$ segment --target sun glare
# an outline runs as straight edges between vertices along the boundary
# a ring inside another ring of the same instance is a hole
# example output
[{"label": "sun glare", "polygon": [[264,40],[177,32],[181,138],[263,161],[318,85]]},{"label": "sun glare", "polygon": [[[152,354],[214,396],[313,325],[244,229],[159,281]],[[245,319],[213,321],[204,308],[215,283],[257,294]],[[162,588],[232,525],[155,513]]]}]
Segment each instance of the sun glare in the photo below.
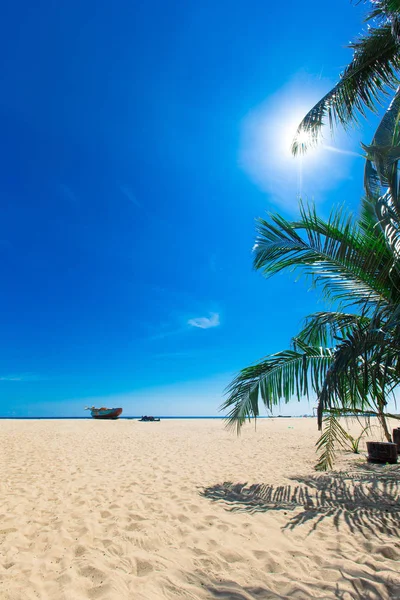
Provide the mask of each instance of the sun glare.
[{"label": "sun glare", "polygon": [[[332,181],[343,177],[343,171],[338,169],[339,159],[338,154],[349,153],[323,144],[315,144],[310,132],[302,131],[297,137],[297,144],[307,146],[307,151],[293,156],[292,146],[300,123],[318,97],[317,92],[304,96],[299,86],[291,84],[250,112],[243,122],[240,156],[241,165],[251,178],[277,202],[288,203],[292,197],[292,204],[296,204],[298,195],[314,195],[330,186]],[[324,172],[329,172],[330,177],[323,176]]]},{"label": "sun glare", "polygon": [[291,116],[289,120],[284,117],[281,118],[281,122],[284,122],[283,130],[281,137],[280,149],[282,158],[286,159],[292,156],[292,145],[295,138],[296,138],[298,144],[303,144],[309,146],[306,156],[313,155],[314,157],[317,148],[311,144],[312,139],[310,133],[306,131],[302,131],[297,135],[297,128],[307,110],[298,109],[296,112],[296,116]]},{"label": "sun glare", "polygon": [[312,138],[311,137],[310,133],[305,131],[302,131],[296,134],[296,139],[299,145],[300,144],[310,144]]}]

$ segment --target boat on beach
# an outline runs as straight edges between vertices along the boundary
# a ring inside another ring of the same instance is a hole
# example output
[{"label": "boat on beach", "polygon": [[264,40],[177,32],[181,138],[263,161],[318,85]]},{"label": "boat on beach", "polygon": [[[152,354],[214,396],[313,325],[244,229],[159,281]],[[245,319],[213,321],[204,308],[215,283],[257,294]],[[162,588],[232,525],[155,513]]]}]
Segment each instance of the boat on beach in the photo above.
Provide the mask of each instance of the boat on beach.
[{"label": "boat on beach", "polygon": [[144,422],[160,422],[160,418],[156,418],[152,416],[150,416],[144,415],[146,416],[142,416],[140,420],[139,418],[139,421]]},{"label": "boat on beach", "polygon": [[108,419],[113,420],[118,419],[121,414],[123,410],[122,408],[107,408],[105,407],[97,408],[93,406],[91,407],[85,407],[85,410],[91,410],[91,416],[96,419]]}]

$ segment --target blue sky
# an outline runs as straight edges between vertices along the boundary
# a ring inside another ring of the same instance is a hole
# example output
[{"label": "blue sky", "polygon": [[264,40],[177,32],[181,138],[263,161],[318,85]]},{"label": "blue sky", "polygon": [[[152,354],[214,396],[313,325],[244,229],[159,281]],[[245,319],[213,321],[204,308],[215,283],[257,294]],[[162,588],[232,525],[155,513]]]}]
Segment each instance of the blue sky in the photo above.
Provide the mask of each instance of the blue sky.
[{"label": "blue sky", "polygon": [[[146,2],[72,1],[6,4],[1,9],[0,117],[2,134],[0,179],[2,208],[0,225],[1,277],[0,416],[84,416],[83,407],[90,402],[123,406],[125,414],[216,415],[224,388],[237,370],[269,353],[286,348],[307,314],[319,306],[305,283],[284,275],[266,281],[251,269],[255,219],[270,210],[293,216],[299,195],[315,200],[324,215],[333,203],[346,202],[355,209],[362,191],[362,160],[357,156],[359,139],[369,142],[373,128],[366,125],[351,138],[340,134],[325,144],[341,150],[323,149],[300,165],[289,154],[291,128],[313,102],[329,89],[352,54],[345,46],[361,29],[363,7],[343,0],[325,9],[315,0],[300,3],[232,2]],[[301,414],[310,411],[304,403],[284,407],[283,413]]]}]

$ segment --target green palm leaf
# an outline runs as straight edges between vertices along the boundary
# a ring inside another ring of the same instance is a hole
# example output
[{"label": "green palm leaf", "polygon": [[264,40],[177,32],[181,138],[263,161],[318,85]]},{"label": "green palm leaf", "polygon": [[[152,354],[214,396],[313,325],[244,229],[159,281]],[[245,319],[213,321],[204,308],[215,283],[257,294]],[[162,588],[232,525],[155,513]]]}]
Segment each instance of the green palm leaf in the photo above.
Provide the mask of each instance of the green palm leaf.
[{"label": "green palm leaf", "polygon": [[311,346],[333,346],[338,340],[343,338],[352,331],[353,327],[361,322],[365,324],[369,323],[370,319],[365,316],[361,316],[356,314],[331,311],[322,311],[309,315],[305,320],[305,325],[301,332],[295,338]]},{"label": "green palm leaf", "polygon": [[400,383],[400,344],[399,331],[391,329],[381,319],[381,315],[378,311],[368,323],[359,323],[354,326],[352,331],[337,347],[323,386],[319,395],[318,416],[318,425],[322,426],[323,413],[327,410],[338,409],[345,407],[349,410],[371,410],[383,413],[389,394]]},{"label": "green palm leaf", "polygon": [[337,413],[333,410],[324,418],[324,430],[316,445],[318,450],[322,451],[315,469],[318,471],[324,471],[332,469],[335,456],[336,445],[345,446],[348,439],[348,435],[346,431],[339,422]]},{"label": "green palm leaf", "polygon": [[285,269],[293,270],[300,269],[306,276],[311,276],[315,285],[321,285],[324,297],[331,300],[355,303],[377,303],[390,301],[393,290],[389,275],[393,264],[392,256],[388,250],[383,237],[372,226],[370,231],[366,231],[366,222],[362,228],[342,209],[334,209],[326,222],[316,215],[315,208],[300,205],[301,219],[291,223],[279,215],[272,215],[269,222],[259,218],[257,229],[258,234],[254,250],[254,266],[263,272],[264,276],[269,277]]},{"label": "green palm leaf", "polygon": [[[400,0],[374,0],[373,2],[374,8],[371,12],[367,17],[366,20],[375,20],[379,19],[382,23],[386,23],[389,19],[392,23],[392,30],[393,28],[393,19],[397,23],[398,16],[400,11]],[[364,3],[371,3],[371,0],[364,0]]]},{"label": "green palm leaf", "polygon": [[376,130],[372,143],[368,146],[362,145],[367,155],[364,176],[364,184],[367,194],[376,200],[382,193],[382,187],[389,188],[393,199],[396,205],[398,196],[397,173],[397,162],[400,158],[400,145],[399,128],[400,106],[400,91],[398,90],[394,98]]},{"label": "green palm leaf", "polygon": [[[228,425],[237,427],[238,432],[245,419],[259,415],[259,399],[270,410],[281,402],[306,396],[312,391],[318,398],[318,425],[325,428],[316,445],[322,452],[316,468],[322,471],[332,467],[336,448],[350,439],[338,420],[339,415],[373,413],[378,417],[386,437],[390,441],[390,432],[386,423],[388,399],[400,383],[400,186],[398,174],[398,163],[400,159],[400,87],[378,127],[371,144],[363,147],[366,153],[365,182],[366,193],[358,220],[341,208],[333,209],[327,221],[320,218],[313,207],[300,205],[300,219],[291,222],[279,215],[270,215],[269,221],[259,219],[254,254],[254,267],[269,277],[286,269],[299,271],[311,279],[314,285],[321,287],[324,298],[333,302],[336,310],[315,313],[306,318],[303,330],[292,341],[292,348],[267,357],[262,361],[241,371],[227,389],[228,397],[221,408],[230,410],[227,416]],[[331,128],[338,122],[345,127],[365,116],[367,110],[375,111],[386,95],[399,84],[400,50],[400,0],[373,0],[373,9],[368,18],[374,25],[352,45],[354,59],[345,70],[337,85],[314,106],[299,126],[292,148],[294,154],[304,151],[319,139],[325,119],[329,121]],[[343,311],[343,306],[351,306],[357,313]],[[303,132],[310,136],[305,143]]]},{"label": "green palm leaf", "polygon": [[257,363],[242,370],[227,388],[226,392],[228,397],[221,407],[222,412],[231,409],[226,418],[228,426],[236,428],[238,432],[246,420],[259,415],[258,403],[260,397],[268,411],[283,401],[287,402],[294,396],[301,398],[308,395],[310,390],[318,390],[322,387],[326,373],[333,358],[333,351],[329,348],[318,348],[308,346],[297,339],[296,349],[286,350],[272,355]]},{"label": "green palm leaf", "polygon": [[[386,94],[388,88],[396,89],[398,82],[398,73],[400,62],[397,43],[390,23],[386,23],[378,27],[370,28],[368,32],[349,46],[353,49],[353,60],[346,68],[335,87],[322,98],[307,114],[298,127],[296,135],[292,145],[292,151],[295,155],[306,150],[311,145],[318,141],[326,118],[332,130],[334,124],[339,123],[346,128],[352,123],[357,123],[360,116],[365,117],[366,109],[376,112],[378,106]],[[309,141],[304,141],[304,133],[308,135]]]}]

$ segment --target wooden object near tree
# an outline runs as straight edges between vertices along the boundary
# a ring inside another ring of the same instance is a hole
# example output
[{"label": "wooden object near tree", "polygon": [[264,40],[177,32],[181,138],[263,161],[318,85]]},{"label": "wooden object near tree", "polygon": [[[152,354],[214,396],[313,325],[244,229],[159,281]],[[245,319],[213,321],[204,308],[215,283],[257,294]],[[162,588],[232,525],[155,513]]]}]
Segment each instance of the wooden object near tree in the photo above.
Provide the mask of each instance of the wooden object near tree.
[{"label": "wooden object near tree", "polygon": [[398,428],[393,429],[393,441],[397,446],[398,453],[400,453],[400,427]]},{"label": "wooden object near tree", "polygon": [[397,463],[398,453],[398,448],[396,443],[382,442],[367,442],[368,456],[368,462],[384,463],[388,463],[393,464]]}]

